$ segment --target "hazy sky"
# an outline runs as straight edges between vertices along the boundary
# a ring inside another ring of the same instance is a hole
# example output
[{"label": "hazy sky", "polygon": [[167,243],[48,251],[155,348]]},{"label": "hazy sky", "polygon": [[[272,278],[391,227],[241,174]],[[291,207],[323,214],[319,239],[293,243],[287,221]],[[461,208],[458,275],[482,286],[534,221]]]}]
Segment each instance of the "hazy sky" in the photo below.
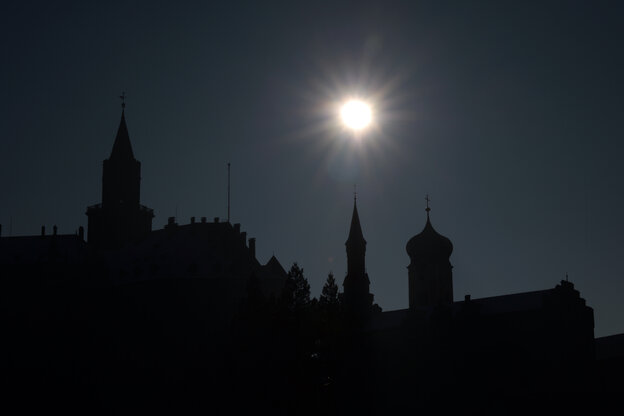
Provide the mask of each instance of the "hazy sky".
[{"label": "hazy sky", "polygon": [[[257,240],[258,259],[264,264],[274,252],[286,269],[296,260],[303,268],[317,297],[329,270],[342,282],[346,271],[345,245],[353,205],[353,184],[357,183],[359,213],[367,245],[367,268],[376,302],[385,310],[408,307],[406,241],[422,230],[425,222],[425,194],[431,195],[431,220],[437,231],[453,240],[454,299],[473,298],[552,288],[567,274],[595,312],[596,336],[624,332],[624,221],[623,166],[624,55],[623,2],[440,2],[317,2],[79,2],[16,2],[0,6],[2,104],[0,154],[0,220],[3,236],[37,234],[41,225],[58,225],[60,233],[72,233],[87,222],[86,207],[101,201],[102,160],[109,156],[120,117],[120,93],[127,91],[126,117],[135,155],[142,163],[142,203],[155,210],[154,228],[159,230],[176,211],[179,223],[187,224],[192,216],[227,217],[227,161],[232,163],[232,219]],[[336,104],[352,95],[372,100],[376,125],[357,141],[336,122]]]}]

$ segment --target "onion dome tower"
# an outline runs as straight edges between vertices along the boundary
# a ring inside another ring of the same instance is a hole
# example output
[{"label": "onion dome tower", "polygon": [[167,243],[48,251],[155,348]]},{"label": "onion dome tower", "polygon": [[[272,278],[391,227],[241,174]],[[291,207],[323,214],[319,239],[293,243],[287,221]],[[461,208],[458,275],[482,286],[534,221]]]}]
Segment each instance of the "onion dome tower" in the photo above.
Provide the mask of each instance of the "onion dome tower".
[{"label": "onion dome tower", "polygon": [[373,301],[373,295],[369,293],[370,282],[366,272],[365,263],[366,240],[364,239],[357,209],[356,200],[354,196],[354,205],[350,230],[348,238],[345,244],[346,248],[348,265],[348,271],[343,283],[344,292],[343,295],[343,300],[346,311],[351,317],[365,317],[370,313]]},{"label": "onion dome tower", "polygon": [[[102,203],[87,208],[88,224],[88,242],[97,248],[118,248],[128,243],[137,241],[151,232],[153,210],[140,204],[140,197],[141,163],[135,159],[130,141],[125,118],[125,102],[122,100],[122,110],[121,119],[110,157],[103,161],[102,194]],[[125,94],[119,98],[125,99]]]},{"label": "onion dome tower", "polygon": [[452,267],[449,258],[453,250],[453,246],[450,240],[436,232],[431,223],[429,215],[429,196],[426,197],[427,205],[426,209],[427,215],[427,221],[423,231],[409,240],[406,246],[406,250],[410,258],[410,263],[408,267],[409,309],[435,306],[441,304],[449,304],[453,302],[452,276]]}]

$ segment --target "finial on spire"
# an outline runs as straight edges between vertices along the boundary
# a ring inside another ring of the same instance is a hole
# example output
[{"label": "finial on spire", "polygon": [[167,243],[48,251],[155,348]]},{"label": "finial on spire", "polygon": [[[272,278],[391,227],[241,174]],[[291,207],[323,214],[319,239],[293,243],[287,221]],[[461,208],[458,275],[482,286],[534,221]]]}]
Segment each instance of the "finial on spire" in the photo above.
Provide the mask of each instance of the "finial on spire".
[{"label": "finial on spire", "polygon": [[126,96],[125,91],[122,91],[122,95],[119,96],[119,97],[122,101],[121,105],[122,109],[123,112],[125,108],[125,100]]},{"label": "finial on spire", "polygon": [[356,184],[354,184],[354,204],[357,199]]},{"label": "finial on spire", "polygon": [[430,209],[429,205],[430,199],[428,194],[427,193],[425,198],[426,202],[426,209],[425,209],[427,213],[427,217],[429,218],[429,213],[431,209]]}]

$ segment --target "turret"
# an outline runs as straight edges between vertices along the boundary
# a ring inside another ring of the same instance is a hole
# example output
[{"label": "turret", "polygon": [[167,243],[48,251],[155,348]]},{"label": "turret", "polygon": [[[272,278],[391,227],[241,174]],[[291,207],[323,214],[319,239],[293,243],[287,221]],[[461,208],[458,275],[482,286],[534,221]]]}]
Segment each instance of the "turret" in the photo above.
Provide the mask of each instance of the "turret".
[{"label": "turret", "polygon": [[[122,102],[122,110],[121,119],[110,157],[103,162],[102,194],[102,203],[87,208],[88,224],[88,243],[97,248],[104,248],[109,249],[121,247],[126,244],[140,240],[150,232],[154,215],[152,210],[140,204],[140,178],[141,163],[135,159],[129,137],[125,116],[125,102]],[[125,100],[125,94],[120,97]]]},{"label": "turret", "polygon": [[348,238],[345,244],[347,253],[348,271],[343,283],[344,291],[343,296],[343,300],[346,312],[352,316],[358,317],[362,317],[366,316],[370,313],[373,301],[373,295],[369,293],[370,282],[366,272],[365,263],[366,241],[363,236],[355,199],[350,230]]},{"label": "turret", "polygon": [[129,207],[134,208],[138,207],[140,198],[140,176],[141,164],[134,157],[127,128],[124,111],[122,111],[121,119],[110,157],[103,162],[102,201],[102,205],[106,207]]},{"label": "turret", "polygon": [[449,258],[453,250],[453,246],[450,240],[436,232],[431,223],[429,215],[429,199],[427,196],[427,220],[423,231],[409,240],[406,246],[406,250],[410,258],[408,269],[409,305],[410,309],[424,307],[436,306],[442,304],[451,304],[453,300],[452,277],[452,267]]}]

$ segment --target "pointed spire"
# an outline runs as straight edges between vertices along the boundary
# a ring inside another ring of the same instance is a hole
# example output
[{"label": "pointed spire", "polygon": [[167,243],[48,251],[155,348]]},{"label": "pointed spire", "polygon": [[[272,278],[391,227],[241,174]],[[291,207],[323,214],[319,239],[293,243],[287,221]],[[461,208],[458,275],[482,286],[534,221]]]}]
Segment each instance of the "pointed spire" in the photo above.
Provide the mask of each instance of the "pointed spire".
[{"label": "pointed spire", "polygon": [[110,159],[134,159],[132,148],[130,141],[127,127],[125,119],[125,98],[125,94],[119,97],[122,98],[122,112],[121,119],[116,138],[113,147],[111,154]]},{"label": "pointed spire", "polygon": [[350,244],[362,242],[366,244],[360,223],[355,196],[354,198],[354,205],[351,224],[349,235],[346,244]]},{"label": "pointed spire", "polygon": [[427,193],[425,198],[426,202],[426,210],[425,208],[427,215],[427,222],[429,222],[429,213],[431,209],[430,209],[429,205],[430,199],[428,194]]}]

